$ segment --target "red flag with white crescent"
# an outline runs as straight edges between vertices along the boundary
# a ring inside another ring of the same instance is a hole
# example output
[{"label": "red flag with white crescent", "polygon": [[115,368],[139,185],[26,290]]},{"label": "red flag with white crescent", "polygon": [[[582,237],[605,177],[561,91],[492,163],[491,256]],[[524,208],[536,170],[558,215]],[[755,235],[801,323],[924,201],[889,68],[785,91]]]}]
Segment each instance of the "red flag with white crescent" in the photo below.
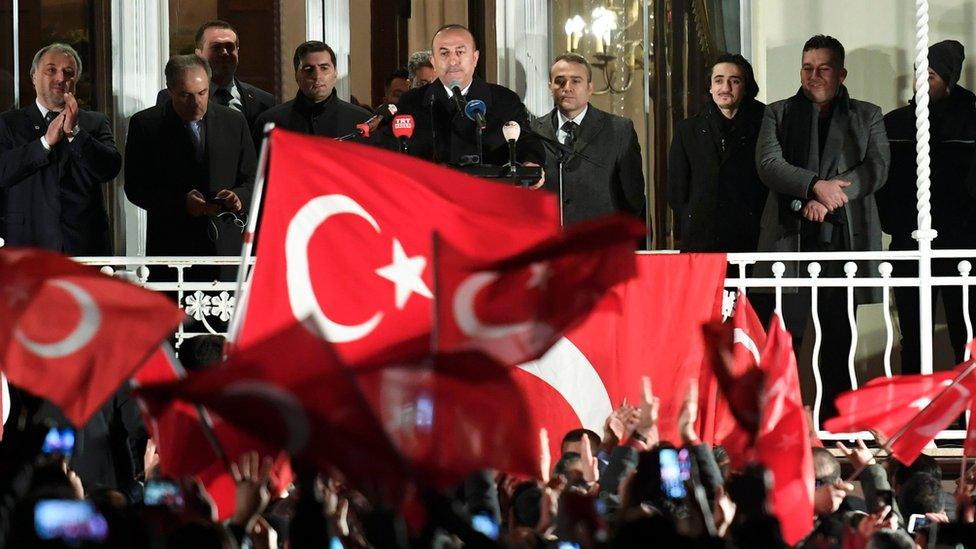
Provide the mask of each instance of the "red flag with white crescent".
[{"label": "red flag with white crescent", "polygon": [[184,316],[182,311],[163,295],[105,275],[93,268],[82,265],[56,253],[38,250],[2,248],[0,252],[0,367],[11,383],[55,404],[76,427],[80,428],[145,360],[174,329]]},{"label": "red flag with white crescent", "polygon": [[262,213],[256,262],[237,345],[248,345],[297,322],[313,318],[325,328],[325,336],[346,363],[357,365],[372,357],[378,360],[421,355],[429,351],[432,321],[432,233],[447,234],[463,252],[506,257],[558,232],[558,207],[554,196],[477,179],[447,168],[388,151],[274,129],[271,135],[267,193]]}]

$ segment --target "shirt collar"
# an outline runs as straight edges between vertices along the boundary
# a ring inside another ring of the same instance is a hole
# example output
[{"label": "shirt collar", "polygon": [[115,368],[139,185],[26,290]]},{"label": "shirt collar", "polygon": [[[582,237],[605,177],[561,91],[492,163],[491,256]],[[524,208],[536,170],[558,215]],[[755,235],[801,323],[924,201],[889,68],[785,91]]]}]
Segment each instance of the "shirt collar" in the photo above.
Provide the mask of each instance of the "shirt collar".
[{"label": "shirt collar", "polygon": [[[442,84],[446,91],[449,99],[453,97],[453,91],[446,85]],[[466,87],[461,90],[461,92],[462,96],[466,96],[471,86],[471,82]],[[473,80],[472,78],[472,82],[473,84]]]},{"label": "shirt collar", "polygon": [[579,125],[580,125],[582,121],[588,110],[588,103],[584,108],[578,115],[571,119],[564,116],[562,112],[557,109],[558,123],[558,129],[561,129],[567,121],[572,121]]},{"label": "shirt collar", "polygon": [[[37,107],[40,112],[42,118],[46,118],[48,112],[51,112],[51,110],[47,108],[40,103],[39,99],[35,99],[35,103]],[[53,112],[60,113],[60,111],[59,111],[55,111]]]}]

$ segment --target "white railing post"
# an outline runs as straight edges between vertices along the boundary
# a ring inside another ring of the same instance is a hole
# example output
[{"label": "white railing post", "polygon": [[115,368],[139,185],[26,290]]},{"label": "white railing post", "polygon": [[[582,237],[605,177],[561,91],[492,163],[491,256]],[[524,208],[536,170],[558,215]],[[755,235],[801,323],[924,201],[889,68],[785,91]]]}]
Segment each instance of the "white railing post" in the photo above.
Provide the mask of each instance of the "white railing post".
[{"label": "white railing post", "polygon": [[931,373],[933,369],[933,324],[931,266],[931,243],[938,233],[931,228],[930,158],[928,60],[928,10],[929,4],[928,0],[916,0],[915,87],[915,108],[917,168],[917,190],[918,228],[912,235],[918,242],[919,254],[919,319],[921,372],[925,374]]}]

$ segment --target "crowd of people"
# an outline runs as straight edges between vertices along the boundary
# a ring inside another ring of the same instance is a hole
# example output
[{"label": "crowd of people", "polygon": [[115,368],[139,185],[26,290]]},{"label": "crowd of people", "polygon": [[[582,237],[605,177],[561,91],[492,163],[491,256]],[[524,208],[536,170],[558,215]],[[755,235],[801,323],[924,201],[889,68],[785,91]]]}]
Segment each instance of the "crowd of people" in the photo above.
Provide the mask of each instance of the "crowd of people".
[{"label": "crowd of people", "polygon": [[[29,106],[0,114],[0,237],[7,246],[39,247],[77,256],[111,256],[112,246],[101,186],[124,170],[126,197],[147,212],[147,252],[151,255],[238,255],[266,125],[323,137],[344,138],[455,166],[515,162],[544,169],[532,188],[557,193],[565,226],[619,211],[646,220],[645,186],[639,141],[632,121],[592,106],[592,68],[585,57],[569,52],[554,57],[548,74],[554,109],[532,120],[517,93],[474,75],[480,52],[469,29],[448,24],[434,32],[430,51],[412,54],[407,67],[386,79],[384,103],[375,113],[336,97],[336,53],[322,41],[303,42],[292,57],[298,94],[285,103],[236,77],[241,38],[226,21],[210,21],[198,28],[195,54],[171,57],[156,105],[132,116],[121,155],[106,115],[79,108],[73,89],[83,67],[78,53],[66,44],[52,43],[36,52],[29,72],[37,97]],[[686,400],[677,428],[681,440],[658,440],[656,399],[647,394],[638,407],[624,405],[607,418],[603,434],[580,429],[566,434],[554,464],[539,464],[542,481],[477,470],[451,494],[419,489],[404,501],[392,502],[295,463],[296,481],[281,493],[269,493],[270,463],[250,453],[227,465],[237,485],[233,516],[221,522],[198,479],[164,479],[134,398],[122,389],[83,430],[64,431],[58,411],[13,389],[16,409],[0,447],[0,530],[5,547],[135,547],[512,546],[516,547],[685,546],[784,547],[769,501],[770,474],[757,464],[733,471],[723,450],[698,441],[695,399]],[[708,96],[701,113],[676,125],[669,158],[668,201],[675,213],[683,252],[880,250],[882,230],[892,235],[892,250],[914,247],[914,103],[887,114],[847,91],[844,47],[834,37],[817,35],[801,51],[800,86],[795,96],[763,106],[750,62],[739,55],[723,55],[710,64]],[[841,477],[841,465],[830,451],[814,448],[816,523],[801,547],[909,547],[974,542],[974,478],[964,477],[954,495],[944,493],[939,465],[924,455],[911,465],[876,463],[875,453],[862,445],[839,449],[859,474],[862,497]],[[952,40],[936,43],[929,50],[932,141],[933,216],[942,248],[976,248],[971,222],[976,196],[973,142],[976,137],[976,96],[959,84],[965,49]],[[846,288],[822,289],[817,303],[823,328],[824,417],[832,416],[833,397],[846,389],[849,340]],[[903,373],[918,372],[918,297],[911,288],[895,293],[901,321]],[[809,293],[783,296],[783,317],[799,349],[807,320]],[[953,347],[962,360],[965,331],[960,296],[942,288]],[[202,339],[181,349],[181,359],[205,364],[219,360],[219,346]],[[402,144],[389,125],[389,103],[413,119],[413,134]],[[513,120],[521,129],[513,159],[502,127]],[[759,294],[752,301],[766,318],[773,309]],[[464,112],[473,101],[485,106],[483,118]],[[951,274],[952,265],[937,264],[935,272]],[[879,297],[856,293],[856,304]]]}]

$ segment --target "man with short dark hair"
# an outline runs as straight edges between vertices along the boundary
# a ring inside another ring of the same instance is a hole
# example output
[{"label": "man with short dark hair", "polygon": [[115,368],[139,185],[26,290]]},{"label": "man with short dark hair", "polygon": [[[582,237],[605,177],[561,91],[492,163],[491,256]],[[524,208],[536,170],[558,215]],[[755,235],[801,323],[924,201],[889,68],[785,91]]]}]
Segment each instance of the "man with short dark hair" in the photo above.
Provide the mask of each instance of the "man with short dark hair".
[{"label": "man with short dark hair", "polygon": [[[758,174],[769,191],[762,218],[758,251],[795,252],[872,251],[881,249],[881,230],[874,194],[886,182],[890,151],[879,106],[851,98],[843,84],[847,74],[844,64],[844,47],[834,38],[817,34],[804,44],[800,73],[801,87],[793,97],[770,104],[765,111],[756,152]],[[819,367],[823,384],[823,405],[819,416],[821,421],[836,415],[834,400],[838,394],[851,388],[847,366],[852,336],[848,321],[848,305],[880,301],[880,292],[867,288],[855,290],[855,303],[847,303],[847,288],[819,288],[817,307],[823,334]],[[802,347],[802,337],[810,311],[809,289],[783,296],[783,317],[797,351]],[[821,277],[844,277],[843,263],[834,261],[825,264]],[[787,263],[786,277],[806,276],[806,270],[796,262]],[[756,271],[759,276],[771,276],[769,263],[757,266]],[[868,261],[859,271],[877,273],[876,264]]]},{"label": "man with short dark hair", "polygon": [[[571,155],[554,147],[546,147],[547,155],[545,169],[547,176],[544,188],[560,196],[563,225],[570,225],[615,212],[627,213],[644,220],[645,190],[640,147],[635,129],[631,120],[602,111],[588,102],[594,91],[591,67],[586,59],[578,54],[568,53],[556,57],[550,67],[549,87],[555,107],[548,113],[532,121],[531,128],[537,133],[570,147],[577,155]],[[559,175],[559,160],[563,160],[561,183]]]},{"label": "man with short dark hair", "polygon": [[407,69],[409,76],[411,89],[422,87],[434,81],[437,77],[431,61],[431,50],[423,50],[411,54],[408,60]]},{"label": "man with short dark hair", "polygon": [[394,104],[398,102],[403,93],[411,89],[408,70],[400,69],[395,71],[387,77],[384,86],[384,97],[381,103]]},{"label": "man with short dark hair", "polygon": [[752,67],[746,59],[737,54],[724,54],[712,64],[709,77],[709,98],[698,115],[680,122],[676,126],[669,156],[667,197],[680,227],[680,250],[690,252],[755,252],[757,248],[761,216],[768,191],[759,178],[755,161],[755,150],[765,106],[755,98],[759,91]]},{"label": "man with short dark hair", "polygon": [[121,156],[116,147],[107,115],[81,109],[74,95],[75,85],[82,72],[81,58],[68,44],[55,43],[38,50],[32,61],[30,75],[37,97],[29,106],[0,114],[0,236],[7,246],[39,247],[71,255],[111,255],[112,251],[107,214],[104,207],[102,185],[116,177],[121,167]]},{"label": "man with short dark hair", "polygon": [[307,134],[335,138],[355,132],[357,125],[371,118],[371,112],[340,99],[335,90],[337,75],[335,52],[326,43],[319,41],[307,41],[297,47],[293,59],[296,80],[299,90],[294,99],[268,110],[258,119],[253,136],[256,147],[261,145],[264,125],[270,122],[281,128]]},{"label": "man with short dark hair", "polygon": [[125,192],[131,202],[148,212],[147,255],[240,255],[243,221],[250,197],[256,166],[255,152],[245,119],[230,108],[210,102],[210,70],[207,61],[194,55],[172,57],[166,65],[167,86],[173,100],[136,113],[130,121],[126,146]]},{"label": "man with short dark hair", "polygon": [[[465,104],[474,100],[484,101],[486,107],[481,164],[502,165],[508,163],[508,147],[501,128],[506,122],[515,121],[523,128],[529,128],[529,115],[517,94],[502,86],[488,83],[475,75],[475,69],[480,55],[471,32],[463,25],[451,24],[439,28],[432,37],[433,65],[438,78],[429,84],[404,93],[398,104],[398,113],[413,115],[415,125],[412,136],[407,142],[408,154],[435,162],[456,165],[470,164],[477,153],[476,123],[463,113]],[[545,159],[544,151],[538,139],[523,130],[517,142],[517,161],[541,166]],[[395,141],[388,129],[383,132],[391,146]],[[454,99],[454,86],[460,91],[459,102]]]},{"label": "man with short dark hair", "polygon": [[[236,78],[239,61],[240,46],[238,34],[230,23],[220,20],[210,20],[199,26],[195,36],[195,54],[208,62],[211,68],[212,83],[210,89],[214,103],[228,107],[242,114],[251,128],[255,128],[255,121],[259,115],[276,104],[276,100],[272,94]],[[158,93],[156,105],[160,105],[170,99],[169,90],[164,88]]]}]

